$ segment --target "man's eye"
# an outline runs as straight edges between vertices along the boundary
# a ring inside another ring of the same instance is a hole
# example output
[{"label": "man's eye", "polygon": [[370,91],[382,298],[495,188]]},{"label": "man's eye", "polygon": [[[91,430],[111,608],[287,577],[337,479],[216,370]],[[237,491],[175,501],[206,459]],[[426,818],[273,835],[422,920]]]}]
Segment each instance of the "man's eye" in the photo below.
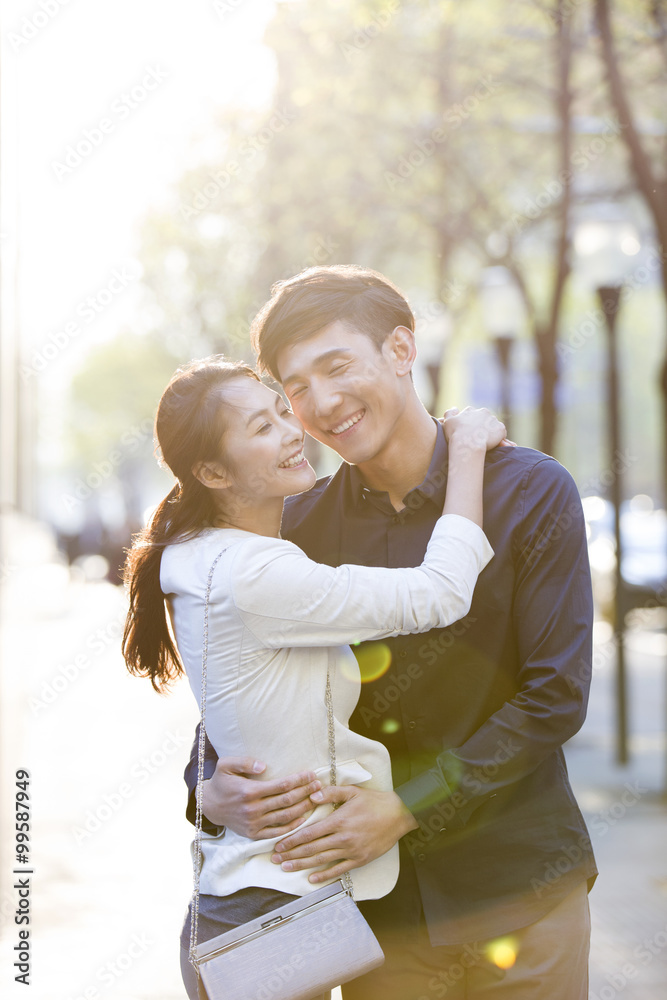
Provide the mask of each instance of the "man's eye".
[{"label": "man's eye", "polygon": [[258,428],[257,433],[260,434],[266,433],[269,429],[270,430],[272,425],[270,423],[266,423],[262,425],[262,426]]},{"label": "man's eye", "polygon": [[331,369],[330,374],[332,375],[342,371],[347,367],[347,363],[343,363]]},{"label": "man's eye", "polygon": [[305,387],[302,386],[291,391],[290,395],[290,399],[292,399],[301,394],[305,391]]},{"label": "man's eye", "polygon": [[293,415],[293,410],[289,407],[285,407],[281,412],[281,416],[289,415]]}]

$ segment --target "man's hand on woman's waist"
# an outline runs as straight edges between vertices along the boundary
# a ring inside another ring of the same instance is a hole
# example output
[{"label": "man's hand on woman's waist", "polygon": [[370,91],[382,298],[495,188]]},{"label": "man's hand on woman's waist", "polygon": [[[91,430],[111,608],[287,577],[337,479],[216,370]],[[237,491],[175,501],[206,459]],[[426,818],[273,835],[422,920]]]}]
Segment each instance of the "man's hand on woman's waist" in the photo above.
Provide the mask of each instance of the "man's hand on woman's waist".
[{"label": "man's hand on woman's waist", "polygon": [[418,823],[395,792],[360,788],[354,785],[328,786],[310,796],[316,805],[327,802],[336,803],[340,806],[326,818],[300,830],[277,843],[272,860],[286,871],[294,871],[328,865],[327,870],[310,875],[309,881],[315,884],[339,877],[344,873],[367,864],[386,853],[403,836],[418,827]]}]

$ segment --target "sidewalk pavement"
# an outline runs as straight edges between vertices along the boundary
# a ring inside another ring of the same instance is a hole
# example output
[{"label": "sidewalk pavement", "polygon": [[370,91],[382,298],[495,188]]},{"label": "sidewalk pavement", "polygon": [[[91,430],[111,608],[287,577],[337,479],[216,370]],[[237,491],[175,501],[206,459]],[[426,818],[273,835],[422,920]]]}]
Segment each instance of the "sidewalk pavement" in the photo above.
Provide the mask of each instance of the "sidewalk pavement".
[{"label": "sidewalk pavement", "polygon": [[[177,940],[190,889],[189,827],[185,820],[182,775],[197,717],[196,703],[185,683],[166,698],[156,697],[147,681],[126,675],[118,647],[125,600],[118,588],[71,578],[65,568],[52,561],[45,539],[34,532],[21,538],[20,555],[10,559],[2,595],[2,693],[0,727],[0,827],[3,849],[0,858],[0,994],[8,1000],[29,996],[30,1000],[185,1000],[179,974]],[[665,786],[665,712],[667,680],[667,635],[658,628],[634,632],[627,639],[631,703],[632,763],[625,769],[613,765],[613,651],[600,626],[588,720],[565,750],[573,786],[585,814],[601,874],[590,896],[593,927],[591,959],[591,1000],[663,1000],[667,995],[667,808],[661,796]],[[16,892],[12,887],[15,771],[25,767],[31,772],[32,840],[32,973],[29,993],[13,980]]]},{"label": "sidewalk pavement", "polygon": [[630,711],[630,763],[623,768],[614,763],[614,658],[611,643],[597,643],[595,662],[602,665],[594,672],[588,718],[582,730],[565,748],[572,786],[584,814],[595,851],[600,875],[589,897],[592,921],[590,1000],[665,1000],[667,994],[667,756],[665,722],[667,707],[667,635],[663,629],[629,631],[627,645]]}]

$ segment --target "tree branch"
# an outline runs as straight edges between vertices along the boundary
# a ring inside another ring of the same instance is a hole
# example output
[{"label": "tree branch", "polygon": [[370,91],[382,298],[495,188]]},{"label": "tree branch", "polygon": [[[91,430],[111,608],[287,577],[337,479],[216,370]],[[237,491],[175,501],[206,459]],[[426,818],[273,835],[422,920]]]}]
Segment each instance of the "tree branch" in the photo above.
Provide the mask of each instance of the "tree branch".
[{"label": "tree branch", "polygon": [[609,12],[609,0],[595,0],[595,12],[601,40],[604,61],[612,99],[630,156],[637,183],[651,210],[662,245],[667,245],[667,221],[665,220],[659,183],[654,174],[650,160],[642,145],[638,129],[627,98],[625,85],[621,73],[612,35]]}]

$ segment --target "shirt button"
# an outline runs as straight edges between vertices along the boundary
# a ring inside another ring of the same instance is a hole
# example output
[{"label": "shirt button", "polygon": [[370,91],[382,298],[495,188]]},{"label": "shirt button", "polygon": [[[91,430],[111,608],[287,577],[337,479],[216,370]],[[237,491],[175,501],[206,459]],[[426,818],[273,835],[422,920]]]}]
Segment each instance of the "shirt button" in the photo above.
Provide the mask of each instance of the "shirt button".
[{"label": "shirt button", "polygon": [[407,656],[407,652],[404,650],[400,650],[398,655],[399,655],[400,658],[404,658]]},{"label": "shirt button", "polygon": [[413,731],[416,727],[416,721],[412,720],[408,722],[408,729]]},{"label": "shirt button", "polygon": [[426,859],[426,855],[424,854],[421,854],[417,855],[417,860],[420,862],[424,862]]}]

